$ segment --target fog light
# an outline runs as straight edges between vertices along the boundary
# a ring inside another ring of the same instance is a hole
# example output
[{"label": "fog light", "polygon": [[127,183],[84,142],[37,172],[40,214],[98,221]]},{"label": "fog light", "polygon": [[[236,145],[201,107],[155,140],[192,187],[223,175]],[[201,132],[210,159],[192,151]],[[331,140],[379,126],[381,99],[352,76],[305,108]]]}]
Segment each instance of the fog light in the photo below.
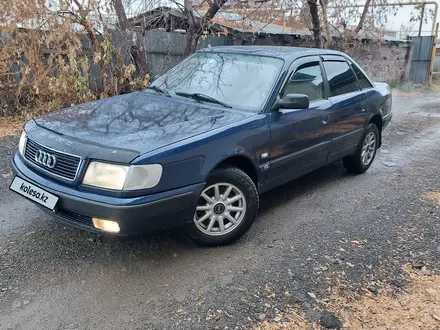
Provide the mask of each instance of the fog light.
[{"label": "fog light", "polygon": [[93,218],[92,220],[95,228],[100,229],[104,231],[115,233],[116,233],[120,232],[120,228],[118,223],[113,221],[96,218]]}]

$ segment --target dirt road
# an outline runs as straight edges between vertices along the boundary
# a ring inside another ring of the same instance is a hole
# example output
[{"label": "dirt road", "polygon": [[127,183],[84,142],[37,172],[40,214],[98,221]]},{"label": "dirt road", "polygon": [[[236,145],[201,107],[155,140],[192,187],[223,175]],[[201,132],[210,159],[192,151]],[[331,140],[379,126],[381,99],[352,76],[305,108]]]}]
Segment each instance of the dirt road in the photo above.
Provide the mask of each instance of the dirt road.
[{"label": "dirt road", "polygon": [[347,174],[340,163],[333,164],[277,189],[262,197],[261,212],[251,231],[239,242],[228,247],[207,249],[194,246],[178,233],[163,233],[151,237],[131,238],[98,237],[93,234],[67,227],[52,220],[30,203],[8,191],[8,186],[12,178],[8,163],[19,138],[9,137],[0,140],[0,329],[235,329],[248,328],[263,319],[270,319],[288,304],[301,306],[313,320],[321,316],[311,308],[315,299],[325,299],[334,287],[344,283],[343,291],[361,291],[373,281],[402,287],[401,267],[406,264],[419,263],[435,273],[440,269],[440,235],[439,206],[425,194],[440,191],[440,96],[399,95],[395,98],[394,109],[395,116],[384,137],[384,145],[370,171],[360,177]]}]

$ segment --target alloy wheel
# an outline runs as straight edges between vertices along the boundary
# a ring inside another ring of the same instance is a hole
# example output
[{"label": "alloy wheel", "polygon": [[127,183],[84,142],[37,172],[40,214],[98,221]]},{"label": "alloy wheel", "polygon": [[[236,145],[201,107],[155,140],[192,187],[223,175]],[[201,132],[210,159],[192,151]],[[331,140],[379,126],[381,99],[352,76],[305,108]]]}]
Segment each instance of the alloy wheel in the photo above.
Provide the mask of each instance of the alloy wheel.
[{"label": "alloy wheel", "polygon": [[246,199],[242,191],[234,185],[229,183],[216,183],[205,188],[201,193],[193,220],[198,230],[207,235],[214,236],[220,236],[231,232],[239,226],[246,214]]},{"label": "alloy wheel", "polygon": [[373,159],[376,151],[376,136],[373,132],[369,132],[365,138],[362,146],[361,157],[362,164],[365,166],[369,165]]}]

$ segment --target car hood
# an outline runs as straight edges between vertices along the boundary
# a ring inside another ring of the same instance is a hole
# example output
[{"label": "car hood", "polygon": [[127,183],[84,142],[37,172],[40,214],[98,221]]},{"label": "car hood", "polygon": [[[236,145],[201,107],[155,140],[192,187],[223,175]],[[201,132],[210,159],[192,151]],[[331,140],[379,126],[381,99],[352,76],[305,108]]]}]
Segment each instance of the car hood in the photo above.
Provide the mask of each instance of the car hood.
[{"label": "car hood", "polygon": [[177,98],[169,98],[161,96],[157,96],[147,92],[137,92],[74,106],[63,110],[51,113],[35,119],[37,125],[65,136],[110,147],[133,150],[143,153],[189,138],[202,133],[229,125],[253,115],[241,111],[225,110],[188,100]]}]

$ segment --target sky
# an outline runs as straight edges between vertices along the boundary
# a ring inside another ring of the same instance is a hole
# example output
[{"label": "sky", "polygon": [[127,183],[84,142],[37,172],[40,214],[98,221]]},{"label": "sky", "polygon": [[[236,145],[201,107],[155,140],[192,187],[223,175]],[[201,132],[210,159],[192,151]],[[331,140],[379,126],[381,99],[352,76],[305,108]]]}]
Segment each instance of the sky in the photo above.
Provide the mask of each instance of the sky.
[{"label": "sky", "polygon": [[[403,24],[410,30],[410,34],[414,35],[418,33],[419,25],[419,21],[415,22],[410,22],[410,18],[415,11],[415,6],[406,6],[395,9],[395,17],[390,11],[390,15],[388,15],[388,21],[385,26],[387,30],[396,31],[400,31]],[[133,4],[137,4],[139,6],[132,6],[138,8],[143,6],[141,5],[147,3],[151,4],[168,6],[172,4],[173,0],[125,0],[128,1],[132,1]],[[426,21],[422,27],[422,35],[431,35],[431,31],[433,19],[429,16]],[[434,9],[434,5],[427,5],[425,10]],[[407,33],[402,31],[400,37],[404,38]],[[174,0],[174,2],[183,2],[183,0]],[[400,0],[391,0],[388,2],[397,2]],[[440,11],[437,20],[440,23]],[[364,3],[364,0],[359,0],[360,3]],[[435,0],[436,2],[440,4],[440,0]],[[414,0],[402,0],[405,1],[416,1]]]},{"label": "sky", "polygon": [[[404,24],[409,27],[413,30],[416,34],[419,28],[419,21],[415,22],[409,22],[411,17],[411,13],[415,11],[413,6],[408,6],[403,8],[399,8],[396,16],[390,17],[389,21],[386,25],[387,29],[393,30],[395,31],[399,31],[402,24]],[[433,20],[431,17],[428,17],[427,22],[424,23],[422,27],[422,35],[431,35],[432,24]],[[425,8],[434,10],[434,5],[427,5]],[[437,22],[440,22],[439,16],[437,18]],[[436,2],[440,5],[440,1],[438,0]],[[440,16],[440,10],[439,13]]]}]

